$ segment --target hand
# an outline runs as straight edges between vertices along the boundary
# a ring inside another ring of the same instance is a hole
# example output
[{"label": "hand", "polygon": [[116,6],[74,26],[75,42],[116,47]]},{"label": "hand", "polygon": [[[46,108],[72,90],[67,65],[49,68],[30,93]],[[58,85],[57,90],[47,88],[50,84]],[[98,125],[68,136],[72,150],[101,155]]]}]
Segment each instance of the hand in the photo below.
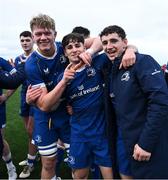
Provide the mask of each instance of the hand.
[{"label": "hand", "polygon": [[72,115],[73,113],[73,111],[72,106],[68,105],[67,104],[66,108],[69,115]]},{"label": "hand", "polygon": [[123,66],[125,69],[133,65],[134,64],[135,64],[136,57],[135,54],[135,50],[130,48],[127,48],[124,55],[122,59],[122,61],[119,67],[120,70]]},{"label": "hand", "polygon": [[84,62],[83,63],[89,66],[91,65],[92,58],[92,54],[90,53],[88,52],[90,51],[86,51],[82,53],[79,55],[80,59]]},{"label": "hand", "polygon": [[134,149],[133,158],[138,161],[149,161],[151,156],[151,153],[144,150],[137,144],[134,146]]},{"label": "hand", "polygon": [[8,61],[14,68],[15,66],[14,61],[11,57]]},{"label": "hand", "polygon": [[7,96],[4,94],[3,93],[0,97],[0,104],[4,103],[7,99]]},{"label": "hand", "polygon": [[63,83],[67,84],[72,80],[75,78],[75,74],[77,69],[81,68],[84,64],[83,60],[82,62],[81,60],[79,63],[75,65],[71,63],[67,66],[64,72],[64,74],[62,80]]},{"label": "hand", "polygon": [[71,62],[66,68],[64,71],[64,76],[63,74],[62,83],[63,81],[66,85],[67,84],[73,79],[74,79],[75,73],[75,69],[72,67],[73,65]]},{"label": "hand", "polygon": [[37,99],[41,96],[42,91],[40,87],[36,87],[34,88],[33,86],[33,89],[31,85],[29,85],[27,90],[26,97],[26,102],[29,104],[34,104]]}]

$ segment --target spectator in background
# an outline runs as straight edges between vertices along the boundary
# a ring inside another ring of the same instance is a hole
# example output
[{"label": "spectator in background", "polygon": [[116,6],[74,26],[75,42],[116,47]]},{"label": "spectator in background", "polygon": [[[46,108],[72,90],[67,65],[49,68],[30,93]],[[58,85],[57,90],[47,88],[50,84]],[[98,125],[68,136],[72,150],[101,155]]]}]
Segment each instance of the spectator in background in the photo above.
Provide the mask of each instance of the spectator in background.
[{"label": "spectator in background", "polygon": [[[31,173],[34,169],[34,165],[36,157],[37,150],[35,145],[31,143],[32,139],[33,127],[34,122],[33,117],[33,108],[29,105],[26,102],[26,93],[28,84],[26,79],[22,84],[20,95],[20,114],[23,119],[24,125],[26,130],[28,134],[28,150],[27,159],[18,164],[24,166],[23,170],[20,174],[19,177],[21,178],[25,178],[29,177]],[[15,65],[16,69],[21,62],[26,62],[33,51],[33,47],[34,43],[32,37],[32,35],[30,31],[24,31],[20,33],[19,37],[21,46],[24,52],[15,59]],[[13,91],[14,93],[14,89],[9,91]]]},{"label": "spectator in background", "polygon": [[[8,98],[13,94],[7,91],[4,94],[2,89],[0,89],[0,128],[2,136],[3,142],[3,152],[2,157],[6,165],[8,172],[8,179],[16,179],[17,177],[16,168],[14,164],[13,164],[11,152],[8,142],[6,141],[4,133],[5,133],[6,121],[6,102]],[[15,73],[16,71],[16,69],[10,65],[8,61],[7,61],[2,58],[0,58],[0,68],[5,70],[11,74],[11,75]]]},{"label": "spectator in background", "polygon": [[83,35],[84,39],[86,39],[90,37],[90,30],[84,27],[80,26],[77,26],[73,28],[72,33],[78,33],[82,35]]}]

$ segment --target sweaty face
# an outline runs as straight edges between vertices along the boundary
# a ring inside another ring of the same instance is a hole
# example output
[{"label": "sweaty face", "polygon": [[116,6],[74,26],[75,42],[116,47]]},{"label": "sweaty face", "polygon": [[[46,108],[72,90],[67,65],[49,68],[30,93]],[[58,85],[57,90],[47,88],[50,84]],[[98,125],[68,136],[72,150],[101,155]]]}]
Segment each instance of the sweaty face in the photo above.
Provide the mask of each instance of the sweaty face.
[{"label": "sweaty face", "polygon": [[110,33],[112,34],[104,35],[102,36],[101,39],[103,47],[104,52],[105,52],[111,61],[113,61],[115,58],[120,56],[125,50],[127,45],[127,40],[125,39],[121,39],[123,38],[119,37],[117,33]]},{"label": "sweaty face", "polygon": [[20,38],[20,42],[22,47],[25,52],[31,52],[33,48],[33,39],[31,37],[27,37],[21,36]]},{"label": "sweaty face", "polygon": [[33,27],[33,37],[34,41],[36,44],[39,50],[43,55],[50,56],[50,55],[52,56],[55,51],[55,43],[56,33],[55,31],[51,29],[47,29],[38,27],[34,26],[36,27]]},{"label": "sweaty face", "polygon": [[84,44],[80,42],[76,42],[70,41],[68,45],[66,45],[65,50],[65,54],[68,58],[70,62],[74,63],[78,63],[80,61],[79,54],[80,54],[85,51],[85,49]]}]

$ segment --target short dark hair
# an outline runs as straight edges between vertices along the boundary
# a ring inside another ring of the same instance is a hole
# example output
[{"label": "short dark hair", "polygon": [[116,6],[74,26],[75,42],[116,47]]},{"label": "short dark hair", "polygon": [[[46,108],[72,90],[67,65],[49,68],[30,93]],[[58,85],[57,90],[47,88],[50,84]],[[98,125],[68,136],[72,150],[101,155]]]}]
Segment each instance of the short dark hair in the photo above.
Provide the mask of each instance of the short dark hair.
[{"label": "short dark hair", "polygon": [[81,26],[77,26],[73,28],[72,33],[78,33],[84,36],[84,38],[88,38],[90,36],[90,32],[89,29],[86,28]]},{"label": "short dark hair", "polygon": [[71,34],[67,34],[67,35],[63,37],[62,41],[62,45],[65,50],[65,48],[70,42],[80,42],[84,44],[84,38],[81,34],[75,33],[69,33]]},{"label": "short dark hair", "polygon": [[124,29],[119,26],[115,25],[110,25],[112,26],[105,27],[101,33],[100,34],[100,38],[105,35],[106,36],[109,34],[116,33],[120,36],[118,37],[122,37],[120,38],[125,39],[126,38],[126,34],[124,30]]},{"label": "short dark hair", "polygon": [[26,37],[31,37],[32,39],[32,33],[29,31],[24,31],[22,32],[21,32],[19,37],[23,36]]}]

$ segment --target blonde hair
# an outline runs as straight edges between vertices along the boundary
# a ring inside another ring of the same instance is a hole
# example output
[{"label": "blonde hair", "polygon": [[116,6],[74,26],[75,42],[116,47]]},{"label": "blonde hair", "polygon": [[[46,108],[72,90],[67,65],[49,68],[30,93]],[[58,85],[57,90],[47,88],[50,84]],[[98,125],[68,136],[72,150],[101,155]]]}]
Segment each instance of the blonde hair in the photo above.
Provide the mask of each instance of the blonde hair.
[{"label": "blonde hair", "polygon": [[49,16],[44,14],[40,14],[36,16],[31,19],[30,24],[31,31],[33,31],[34,26],[40,27],[43,28],[51,29],[55,31],[55,23],[54,19],[53,19]]}]

